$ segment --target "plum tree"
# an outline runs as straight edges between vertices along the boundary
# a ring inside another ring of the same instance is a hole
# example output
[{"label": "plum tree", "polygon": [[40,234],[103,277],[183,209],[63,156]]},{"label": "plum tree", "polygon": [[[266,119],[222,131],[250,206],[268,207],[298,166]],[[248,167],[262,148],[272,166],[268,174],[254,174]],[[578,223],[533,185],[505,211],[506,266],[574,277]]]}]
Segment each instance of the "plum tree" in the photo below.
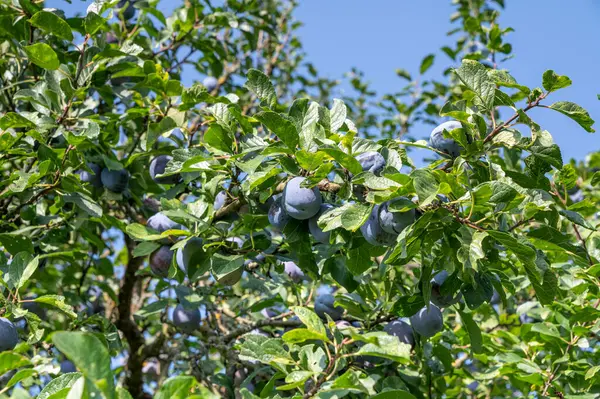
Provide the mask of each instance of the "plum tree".
[{"label": "plum tree", "polygon": [[201,398],[426,398],[591,397],[600,391],[598,320],[600,245],[600,153],[572,152],[581,159],[567,160],[554,118],[538,120],[538,114],[556,112],[591,133],[595,124],[588,111],[556,92],[573,84],[583,99],[597,100],[595,91],[550,69],[530,84],[514,79],[503,60],[513,57],[504,6],[515,2],[496,0],[455,0],[445,48],[430,52],[410,70],[396,69],[399,82],[374,91],[366,74],[355,68],[339,80],[321,75],[299,36],[298,0],[243,1],[75,1],[62,11],[58,1],[4,0],[0,4],[2,62],[0,66],[0,276],[0,374],[0,397]]},{"label": "plum tree", "polygon": [[399,197],[391,201],[387,201],[379,206],[379,223],[383,231],[390,234],[398,234],[415,221],[415,212],[414,207],[403,212],[396,212],[389,209],[393,207],[409,201],[406,197]]},{"label": "plum tree", "polygon": [[448,154],[453,157],[459,156],[462,148],[454,139],[445,136],[446,133],[463,127],[459,121],[449,121],[441,124],[432,130],[430,137],[430,145],[437,150]]},{"label": "plum tree", "polygon": [[103,168],[101,172],[101,182],[104,187],[109,190],[115,193],[123,193],[128,187],[130,177],[129,172],[125,169],[115,170],[111,170],[107,168]]},{"label": "plum tree", "polygon": [[444,295],[442,293],[442,286],[448,278],[449,274],[446,270],[442,270],[434,276],[431,282],[431,302],[437,306],[443,308],[450,306],[456,303],[460,300],[462,296],[460,292],[456,294],[451,293]]},{"label": "plum tree", "polygon": [[413,329],[422,337],[429,338],[442,331],[443,327],[443,315],[439,308],[433,304],[424,307],[415,314],[409,318]]},{"label": "plum tree", "polygon": [[360,228],[362,234],[366,241],[375,246],[382,246],[391,245],[396,239],[397,234],[391,234],[384,231],[381,225],[379,214],[380,205],[375,205],[372,210],[367,220]]},{"label": "plum tree", "polygon": [[385,159],[380,153],[373,151],[369,151],[360,154],[356,156],[356,160],[360,163],[363,171],[367,171],[372,173],[376,175],[380,175],[386,165]]},{"label": "plum tree", "polygon": [[400,342],[414,346],[415,344],[414,333],[412,328],[409,324],[402,320],[398,319],[390,322],[384,327],[384,331],[389,334],[399,338]]},{"label": "plum tree", "polygon": [[6,351],[14,349],[18,342],[18,334],[16,326],[9,320],[3,317],[0,317],[0,352]]},{"label": "plum tree", "polygon": [[339,306],[335,306],[335,297],[330,294],[324,294],[316,297],[314,306],[314,310],[317,315],[323,319],[326,319],[326,315],[329,315],[330,318],[335,321],[341,319],[344,313],[344,309]]},{"label": "plum tree", "polygon": [[173,252],[168,245],[163,245],[158,249],[151,254],[149,260],[150,268],[154,274],[160,277],[167,277],[169,269],[171,265],[173,257]]},{"label": "plum tree", "polygon": [[302,177],[295,177],[286,183],[283,195],[283,202],[286,213],[291,217],[298,220],[304,220],[309,219],[317,214],[320,210],[322,199],[320,192],[316,187],[310,188],[301,187],[301,185],[306,179]]},{"label": "plum tree", "polygon": [[87,164],[87,168],[91,170],[91,172],[84,170],[80,170],[79,175],[82,182],[86,182],[97,188],[101,188],[103,185],[101,177],[102,168],[98,165],[91,162]]},{"label": "plum tree", "polygon": [[320,216],[334,208],[331,204],[325,204],[327,203],[321,205],[319,212],[308,221],[309,230],[314,239],[319,242],[323,244],[329,244],[330,232],[324,232],[318,225],[318,220]]},{"label": "plum tree", "polygon": [[167,164],[173,159],[171,156],[165,155],[160,155],[152,159],[149,166],[149,172],[151,177],[156,183],[163,184],[177,184],[181,179],[178,174],[168,176],[158,177],[156,176],[162,174],[165,172]]},{"label": "plum tree", "polygon": [[200,312],[197,308],[193,309],[186,309],[182,304],[178,304],[173,311],[172,319],[174,326],[184,332],[189,334],[194,332],[199,327],[201,320],[201,316]]}]

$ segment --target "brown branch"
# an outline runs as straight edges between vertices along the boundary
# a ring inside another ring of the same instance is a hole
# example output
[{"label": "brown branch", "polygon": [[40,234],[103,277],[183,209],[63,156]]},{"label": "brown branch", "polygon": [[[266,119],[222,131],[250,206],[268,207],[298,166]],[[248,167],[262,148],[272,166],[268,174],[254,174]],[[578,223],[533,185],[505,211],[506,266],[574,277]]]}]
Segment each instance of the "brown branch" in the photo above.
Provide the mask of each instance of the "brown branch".
[{"label": "brown branch", "polygon": [[[484,143],[491,141],[494,137],[507,127],[519,117],[519,113],[515,113],[514,115],[505,122],[499,125],[488,134],[484,139]],[[539,105],[540,102],[548,96],[549,92],[541,95],[534,101],[528,104],[523,110],[524,113]]]},{"label": "brown branch", "polygon": [[135,247],[135,242],[125,234],[125,241],[129,257],[122,283],[118,297],[118,319],[115,323],[117,327],[123,334],[129,346],[129,356],[126,367],[128,372],[126,383],[127,388],[134,398],[141,398],[143,391],[143,375],[142,371],[144,356],[141,350],[145,343],[143,335],[132,316],[132,299],[135,286],[138,281],[137,272],[143,263],[143,257],[133,257],[133,251]]}]

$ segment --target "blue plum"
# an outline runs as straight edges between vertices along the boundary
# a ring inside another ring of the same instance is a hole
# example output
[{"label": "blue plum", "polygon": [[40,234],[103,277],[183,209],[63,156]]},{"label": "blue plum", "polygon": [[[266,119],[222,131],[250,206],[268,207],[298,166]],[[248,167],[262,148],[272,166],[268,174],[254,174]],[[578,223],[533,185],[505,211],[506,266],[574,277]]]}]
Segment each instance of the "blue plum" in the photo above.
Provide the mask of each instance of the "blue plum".
[{"label": "blue plum", "polygon": [[438,307],[431,303],[428,308],[427,305],[421,309],[414,315],[410,317],[411,324],[414,330],[420,335],[426,338],[432,337],[432,336],[443,330],[443,318],[442,313]]},{"label": "blue plum", "polygon": [[220,209],[224,206],[226,202],[228,197],[226,192],[224,191],[220,191],[216,196],[213,205],[214,210],[216,211]]},{"label": "blue plum", "polygon": [[126,169],[116,170],[111,170],[104,168],[101,172],[101,181],[105,188],[113,192],[117,193],[121,193],[125,191],[128,187],[129,180],[130,176],[128,171]]},{"label": "blue plum", "polygon": [[242,238],[238,237],[229,237],[225,239],[225,241],[235,245],[238,249],[240,249],[242,248],[244,244],[244,240]]},{"label": "blue plum", "polygon": [[207,76],[203,81],[202,83],[206,88],[208,92],[211,92],[217,87],[218,81],[215,77],[211,76]]},{"label": "blue plum", "polygon": [[400,197],[384,203],[379,207],[379,220],[381,228],[387,233],[392,234],[398,234],[415,221],[415,210],[411,209],[405,212],[393,212],[389,210],[390,206],[408,199],[405,197]]},{"label": "blue plum", "polygon": [[204,260],[206,254],[203,248],[203,242],[202,238],[194,237],[187,241],[184,247],[177,250],[176,255],[176,260],[177,264],[181,271],[187,274],[189,269],[189,266],[193,264],[198,265]]},{"label": "blue plum", "polygon": [[152,180],[159,184],[176,184],[182,181],[179,174],[161,177],[156,176],[163,174],[169,161],[173,159],[171,156],[165,155],[160,155],[152,159],[149,166],[149,172]]},{"label": "blue plum", "polygon": [[[158,232],[158,233],[162,233],[168,230],[180,230],[185,228],[180,224],[175,222],[162,213],[159,212],[147,219],[146,226]],[[168,244],[170,239],[164,238],[159,241],[164,244]]]},{"label": "blue plum", "polygon": [[150,267],[153,273],[158,276],[163,278],[168,276],[168,272],[172,261],[173,255],[173,251],[166,245],[162,246],[151,254],[149,259]]},{"label": "blue plum", "polygon": [[78,173],[82,182],[90,183],[93,186],[97,188],[101,188],[103,184],[102,183],[101,176],[102,168],[98,165],[94,163],[88,163],[87,166],[92,172],[89,172],[85,170],[80,170]]},{"label": "blue plum", "polygon": [[124,20],[129,20],[133,18],[135,14],[135,9],[133,5],[134,1],[136,0],[120,0],[119,4],[118,2],[117,8],[122,9],[127,3],[127,7],[126,9],[122,11]]},{"label": "blue plum", "polygon": [[297,283],[303,280],[305,276],[301,269],[297,266],[295,262],[289,261],[285,261],[287,262],[283,262],[284,268],[284,272],[289,276],[291,280]]},{"label": "blue plum", "polygon": [[60,364],[60,372],[63,373],[73,373],[77,372],[77,370],[73,362],[69,360],[63,360]]},{"label": "blue plum", "polygon": [[324,232],[318,225],[318,221],[319,217],[335,207],[327,203],[321,205],[321,207],[319,211],[314,217],[310,218],[308,224],[310,232],[315,239],[315,240],[324,244],[328,244],[330,237],[330,232]]},{"label": "blue plum", "polygon": [[14,349],[18,342],[18,334],[16,326],[9,320],[5,318],[1,317],[0,320],[0,352],[12,350]]},{"label": "blue plum", "polygon": [[360,228],[362,234],[366,241],[375,246],[381,246],[392,245],[396,240],[397,234],[390,234],[384,231],[381,226],[379,218],[379,205],[375,205],[372,211],[367,220]]},{"label": "blue plum", "polygon": [[268,220],[272,226],[279,230],[283,230],[289,221],[290,218],[285,209],[283,205],[283,200],[282,196],[278,196],[272,203],[269,209],[268,214]]},{"label": "blue plum", "polygon": [[431,300],[436,306],[441,307],[447,307],[452,305],[458,302],[463,295],[459,292],[454,296],[453,294],[441,295],[441,288],[442,284],[446,281],[449,276],[449,274],[445,269],[435,275],[431,281]]},{"label": "blue plum", "polygon": [[317,187],[307,188],[301,187],[301,185],[306,179],[302,177],[295,177],[287,182],[283,194],[283,202],[285,210],[290,217],[299,220],[304,220],[309,219],[317,214],[320,210],[322,202],[322,197]]},{"label": "blue plum", "polygon": [[413,329],[409,324],[399,319],[389,322],[384,328],[384,331],[389,334],[395,336],[399,338],[400,342],[414,346],[415,342]]},{"label": "blue plum", "polygon": [[386,165],[385,159],[380,153],[373,151],[369,151],[360,154],[354,158],[361,164],[363,172],[370,172],[376,175],[380,175]]},{"label": "blue plum", "polygon": [[173,323],[177,328],[186,333],[191,333],[195,331],[199,326],[201,321],[201,317],[199,309],[185,309],[182,304],[178,304],[173,312],[172,319]]},{"label": "blue plum", "polygon": [[332,294],[325,294],[324,295],[320,295],[315,299],[314,310],[317,315],[322,318],[326,320],[326,313],[330,316],[332,320],[336,321],[342,318],[344,311],[342,307],[338,306],[334,306],[335,298]]},{"label": "blue plum", "polygon": [[444,137],[444,130],[449,132],[456,129],[462,128],[461,123],[456,121],[449,121],[443,123],[438,126],[431,132],[430,139],[430,146],[434,148],[439,151],[446,153],[453,157],[459,156],[462,148],[454,139]]}]

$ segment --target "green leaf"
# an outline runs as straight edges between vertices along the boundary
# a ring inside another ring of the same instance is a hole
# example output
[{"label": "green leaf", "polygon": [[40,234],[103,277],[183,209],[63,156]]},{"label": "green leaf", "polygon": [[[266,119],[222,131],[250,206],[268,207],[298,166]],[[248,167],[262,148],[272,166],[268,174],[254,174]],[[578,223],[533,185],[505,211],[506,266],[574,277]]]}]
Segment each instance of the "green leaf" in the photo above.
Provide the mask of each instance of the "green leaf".
[{"label": "green leaf", "polygon": [[309,340],[324,340],[324,336],[321,334],[311,330],[302,328],[296,328],[285,333],[282,337],[285,342],[292,344],[300,343]]},{"label": "green leaf", "polygon": [[82,374],[77,372],[78,373],[67,373],[60,376],[54,379],[48,383],[36,398],[37,399],[47,399],[60,392],[69,389],[80,377],[81,379]]},{"label": "green leaf", "polygon": [[21,115],[14,112],[7,112],[0,120],[0,129],[5,130],[11,128],[35,128],[36,126],[35,124],[27,119]]},{"label": "green leaf", "polygon": [[[367,220],[371,212],[372,207],[368,204],[356,203],[351,203],[342,207],[339,211],[340,220],[341,226],[347,230],[354,231],[358,230]],[[338,209],[335,209],[329,212],[328,212],[326,216],[336,211]]]},{"label": "green leaf", "polygon": [[560,101],[552,104],[549,108],[557,111],[571,118],[581,126],[588,132],[591,133],[595,132],[593,125],[595,122],[590,116],[588,112],[585,109],[574,103],[565,101]]},{"label": "green leaf", "polygon": [[426,71],[430,69],[433,64],[435,58],[435,54],[430,54],[423,58],[423,59],[420,66],[420,74],[424,74]]},{"label": "green leaf", "polygon": [[474,60],[463,60],[461,67],[455,70],[455,72],[463,84],[476,95],[475,100],[476,105],[481,106],[486,110],[491,110],[494,104],[496,86],[493,80],[489,76],[486,67]]},{"label": "green leaf", "polygon": [[326,335],[326,331],[324,326],[321,320],[316,313],[305,307],[295,306],[296,307],[291,307],[291,309],[307,328],[310,331],[320,335],[322,340],[328,340]]},{"label": "green leaf", "polygon": [[553,70],[547,70],[543,75],[543,87],[549,92],[555,91],[559,89],[567,87],[571,85],[572,81],[566,76],[557,75]]},{"label": "green leaf", "polygon": [[284,143],[291,149],[295,150],[299,143],[299,136],[296,128],[294,124],[277,113],[270,111],[266,111],[255,115],[254,117],[262,123]]},{"label": "green leaf", "polygon": [[367,394],[369,392],[367,388],[360,382],[359,376],[361,375],[361,371],[357,370],[347,370],[346,372],[334,380],[331,386],[331,390],[346,390],[352,392],[359,393],[363,393]]},{"label": "green leaf", "polygon": [[146,149],[150,149],[159,137],[163,134],[171,131],[177,127],[177,123],[170,117],[164,117],[160,122],[156,123],[151,123],[148,125],[148,129],[146,137]]},{"label": "green leaf", "polygon": [[31,62],[37,65],[42,68],[50,70],[55,70],[59,68],[60,62],[56,53],[48,44],[44,43],[36,43],[36,44],[25,46],[24,50]]},{"label": "green leaf", "polygon": [[373,356],[385,358],[394,361],[406,364],[410,362],[410,356],[411,346],[400,342],[398,338],[383,332],[373,332],[364,334],[362,336],[367,343],[360,348],[359,351],[352,354],[354,356]]},{"label": "green leaf", "polygon": [[334,99],[332,107],[330,111],[330,128],[332,132],[337,132],[343,125],[347,117],[347,110],[346,106],[342,100],[338,99]]},{"label": "green leaf", "polygon": [[138,223],[133,223],[126,226],[126,233],[131,237],[136,240],[143,241],[152,241],[157,240],[162,238],[162,236],[151,230],[145,226]]},{"label": "green leaf", "polygon": [[212,124],[204,134],[204,141],[210,146],[216,149],[226,153],[233,153],[232,148],[233,140],[229,133],[218,124]]},{"label": "green leaf", "polygon": [[439,189],[439,184],[433,173],[431,171],[424,169],[417,169],[412,172],[410,176],[412,177],[414,186],[417,194],[419,198],[419,202],[421,206],[425,206],[431,203],[435,199]]},{"label": "green leaf", "polygon": [[81,332],[74,332],[58,331],[52,337],[52,341],[56,346],[67,358],[71,360],[87,379],[91,380],[99,390],[103,392],[107,399],[114,398],[115,389],[114,384],[114,377],[111,369],[110,356],[108,350],[94,334]]},{"label": "green leaf", "polygon": [[284,346],[284,341],[281,339],[273,338],[269,338],[256,334],[248,334],[244,336],[245,340],[241,347],[239,356],[241,360],[256,360],[266,364],[279,364],[286,365],[295,363]]},{"label": "green leaf", "polygon": [[360,164],[353,156],[349,155],[338,149],[326,148],[321,150],[329,155],[335,160],[342,166],[347,169],[354,174],[358,174],[362,172],[362,167]]},{"label": "green leaf", "polygon": [[366,246],[361,246],[356,248],[350,249],[347,254],[346,264],[348,269],[353,275],[357,276],[363,273],[374,265],[370,255],[369,251]]},{"label": "green leaf", "polygon": [[96,33],[105,23],[106,19],[97,14],[98,13],[90,12],[85,16],[84,25],[86,33],[92,35]]},{"label": "green leaf", "polygon": [[144,241],[139,244],[136,247],[133,251],[133,256],[136,257],[141,257],[149,255],[159,248],[160,248],[161,244],[159,243],[154,242],[150,241]]},{"label": "green leaf", "polygon": [[5,388],[9,388],[15,385],[21,381],[39,373],[36,370],[31,368],[26,368],[28,369],[22,369],[17,372],[6,384]]},{"label": "green leaf", "polygon": [[275,89],[273,85],[270,81],[268,77],[262,72],[258,70],[254,69],[250,69],[247,74],[247,80],[245,84],[245,87],[252,91],[258,98],[270,108],[272,108],[276,105],[277,99]]},{"label": "green leaf", "polygon": [[15,255],[21,252],[34,253],[33,242],[28,238],[26,236],[8,233],[4,233],[0,235],[0,242],[4,247],[11,255]]},{"label": "green leaf", "polygon": [[482,337],[481,331],[479,327],[472,317],[471,314],[460,310],[458,310],[462,321],[464,326],[468,332],[471,344],[471,349],[474,353],[479,354],[483,352]]},{"label": "green leaf", "polygon": [[8,273],[4,278],[9,287],[18,290],[25,284],[38,267],[39,261],[38,257],[34,257],[26,252],[20,252],[15,255],[8,267]]},{"label": "green leaf", "polygon": [[71,41],[73,40],[73,35],[70,27],[63,19],[59,17],[55,14],[51,12],[45,11],[38,11],[29,21],[31,24],[47,32],[66,40]]},{"label": "green leaf", "polygon": [[163,384],[162,382],[160,389],[154,397],[157,399],[184,399],[188,397],[192,388],[196,383],[195,377],[190,376],[178,376],[167,379]]},{"label": "green leaf", "polygon": [[85,194],[81,192],[71,192],[73,193],[68,193],[63,196],[63,200],[67,203],[74,203],[81,209],[93,217],[101,218],[103,214],[102,207],[95,202],[92,198]]},{"label": "green leaf", "polygon": [[44,295],[33,299],[33,302],[40,303],[48,305],[55,307],[63,312],[72,318],[77,318],[77,314],[73,311],[73,307],[69,305],[64,302],[65,297],[58,295]]},{"label": "green leaf", "polygon": [[408,317],[412,316],[425,306],[425,303],[422,295],[414,295],[410,296],[404,296],[398,299],[394,304],[392,308],[391,313],[400,317]]},{"label": "green leaf", "polygon": [[371,399],[417,399],[415,396],[408,392],[403,390],[389,390],[384,392],[383,392],[373,396],[371,396]]},{"label": "green leaf", "polygon": [[597,366],[593,366],[586,371],[585,376],[585,380],[588,380],[593,378],[600,370],[600,365],[595,365]]},{"label": "green leaf", "polygon": [[2,375],[8,371],[16,369],[22,367],[30,365],[30,361],[25,357],[19,354],[13,352],[5,351],[0,353],[0,375]]},{"label": "green leaf", "polygon": [[567,210],[559,210],[560,214],[565,217],[571,222],[591,230],[596,230],[594,226],[593,226],[578,213],[573,211]]}]

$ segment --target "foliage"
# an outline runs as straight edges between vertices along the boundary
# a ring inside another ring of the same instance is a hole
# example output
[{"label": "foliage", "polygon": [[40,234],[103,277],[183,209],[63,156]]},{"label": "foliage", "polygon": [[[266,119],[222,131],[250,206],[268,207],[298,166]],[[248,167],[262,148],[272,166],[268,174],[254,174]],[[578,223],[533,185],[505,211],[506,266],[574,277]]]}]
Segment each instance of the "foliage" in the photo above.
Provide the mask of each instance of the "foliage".
[{"label": "foliage", "polygon": [[[554,92],[572,84],[570,79],[548,69],[535,89],[517,82],[501,64],[513,54],[506,37],[513,30],[497,24],[504,1],[458,0],[453,19],[455,44],[423,57],[417,78],[401,68],[396,72],[406,87],[378,98],[357,69],[348,74],[353,91],[342,99],[332,98],[339,82],[323,79],[305,59],[293,14],[295,1],[227,0],[217,7],[208,0],[187,0],[166,17],[156,7],[157,0],[130,2],[95,0],[83,16],[72,17],[32,0],[0,0],[2,59],[0,63],[0,284],[0,315],[18,326],[19,344],[0,354],[0,397],[77,398],[347,397],[412,398],[597,397],[600,380],[597,351],[600,239],[597,230],[600,156],[592,154],[583,162],[565,163],[550,133],[527,114],[536,107],[563,114],[591,133],[594,122],[584,109],[568,101],[551,101]],[[460,122],[460,127],[438,132],[461,149],[454,159],[441,147],[415,138],[414,125],[441,123],[440,116]],[[430,300],[442,307],[443,327],[428,323],[409,339],[385,326],[396,319],[437,313]],[[420,168],[409,158],[414,147],[431,150],[431,162]],[[182,84],[184,68],[217,80]],[[449,66],[442,77],[430,77],[430,67],[446,55]],[[279,198],[289,180],[299,175],[306,179]],[[302,201],[313,201],[308,222],[304,218]],[[292,200],[300,218],[284,218]],[[380,209],[387,213],[389,225],[379,227]],[[273,202],[279,207],[277,223],[269,210]]]}]

